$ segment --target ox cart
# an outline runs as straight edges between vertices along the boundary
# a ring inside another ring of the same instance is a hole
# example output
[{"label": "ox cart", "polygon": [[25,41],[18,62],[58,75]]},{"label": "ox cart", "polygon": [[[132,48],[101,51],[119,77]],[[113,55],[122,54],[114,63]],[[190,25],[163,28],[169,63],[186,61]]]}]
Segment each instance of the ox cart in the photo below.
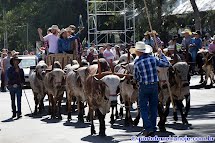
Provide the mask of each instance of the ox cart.
[{"label": "ox cart", "polygon": [[71,62],[73,59],[73,54],[50,54],[52,55],[48,55],[46,58],[46,63],[49,67],[54,64],[55,61],[59,61],[60,65],[61,63],[62,69],[67,65],[72,63]]}]

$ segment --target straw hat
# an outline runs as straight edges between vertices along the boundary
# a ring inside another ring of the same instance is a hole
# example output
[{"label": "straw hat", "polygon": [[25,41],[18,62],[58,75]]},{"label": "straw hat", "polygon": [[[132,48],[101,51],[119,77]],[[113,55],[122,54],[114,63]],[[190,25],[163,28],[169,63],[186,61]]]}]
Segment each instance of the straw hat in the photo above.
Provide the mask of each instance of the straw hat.
[{"label": "straw hat", "polygon": [[20,63],[22,59],[21,60],[18,56],[14,56],[10,59],[10,63],[13,67],[14,63],[15,60],[19,61],[19,63]]},{"label": "straw hat", "polygon": [[190,29],[186,29],[180,33],[184,34],[187,33],[190,35],[192,35],[192,33]]},{"label": "straw hat", "polygon": [[158,35],[158,33],[154,30],[151,31],[153,32],[149,32],[154,35]]},{"label": "straw hat", "polygon": [[136,48],[132,48],[129,50],[131,54],[135,54],[136,52],[136,51],[144,53],[152,53],[153,50],[151,46],[145,44],[144,42],[140,41],[138,42],[136,42],[135,47]]},{"label": "straw hat", "polygon": [[65,32],[67,32],[67,30],[63,28],[60,30],[60,35],[61,35]]},{"label": "straw hat", "polygon": [[144,34],[144,36],[150,35],[150,32],[148,31],[147,30]]},{"label": "straw hat", "polygon": [[76,28],[76,26],[72,25],[70,25],[70,26],[66,28],[66,30],[74,33]]},{"label": "straw hat", "polygon": [[52,25],[50,28],[50,29],[59,30],[59,27],[56,25]]},{"label": "straw hat", "polygon": [[19,55],[19,52],[18,52],[14,50],[12,51],[11,52],[12,56],[16,56]]}]

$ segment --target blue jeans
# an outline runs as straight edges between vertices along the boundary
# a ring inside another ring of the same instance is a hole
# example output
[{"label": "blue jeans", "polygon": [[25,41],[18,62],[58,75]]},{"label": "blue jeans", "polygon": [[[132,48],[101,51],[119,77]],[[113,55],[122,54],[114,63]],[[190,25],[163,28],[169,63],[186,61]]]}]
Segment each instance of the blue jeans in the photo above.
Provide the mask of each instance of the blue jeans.
[{"label": "blue jeans", "polygon": [[192,58],[192,62],[196,63],[197,51],[195,50],[190,50],[191,56]]},{"label": "blue jeans", "polygon": [[147,131],[151,131],[155,132],[157,128],[156,127],[157,114],[158,102],[158,83],[153,84],[149,85],[141,84],[140,82],[139,93],[139,100],[140,112],[143,120],[144,128]]},{"label": "blue jeans", "polygon": [[[11,98],[11,102],[12,110],[13,114],[17,113],[21,115],[21,104],[22,90],[21,86],[19,86],[16,88],[10,86],[8,87],[10,94]],[[17,107],[18,109],[16,113],[16,110],[15,97],[17,97]]]}]

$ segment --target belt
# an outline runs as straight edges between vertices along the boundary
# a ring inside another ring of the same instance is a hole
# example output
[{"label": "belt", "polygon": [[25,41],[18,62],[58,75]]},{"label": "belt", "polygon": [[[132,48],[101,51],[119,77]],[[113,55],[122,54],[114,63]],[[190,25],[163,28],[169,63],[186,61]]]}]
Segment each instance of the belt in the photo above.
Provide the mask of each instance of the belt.
[{"label": "belt", "polygon": [[144,85],[153,85],[159,83],[157,82],[153,82],[149,83],[141,83]]}]

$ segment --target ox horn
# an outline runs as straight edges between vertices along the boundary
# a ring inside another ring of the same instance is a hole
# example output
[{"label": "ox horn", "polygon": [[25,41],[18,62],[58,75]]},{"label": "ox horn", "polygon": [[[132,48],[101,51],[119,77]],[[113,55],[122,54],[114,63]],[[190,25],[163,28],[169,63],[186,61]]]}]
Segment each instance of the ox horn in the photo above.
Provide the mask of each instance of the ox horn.
[{"label": "ox horn", "polygon": [[97,83],[102,83],[102,80],[97,78],[97,77],[94,76],[94,80],[95,79]]},{"label": "ox horn", "polygon": [[120,81],[123,82],[126,78],[126,76],[122,77],[124,78],[120,78]]}]

